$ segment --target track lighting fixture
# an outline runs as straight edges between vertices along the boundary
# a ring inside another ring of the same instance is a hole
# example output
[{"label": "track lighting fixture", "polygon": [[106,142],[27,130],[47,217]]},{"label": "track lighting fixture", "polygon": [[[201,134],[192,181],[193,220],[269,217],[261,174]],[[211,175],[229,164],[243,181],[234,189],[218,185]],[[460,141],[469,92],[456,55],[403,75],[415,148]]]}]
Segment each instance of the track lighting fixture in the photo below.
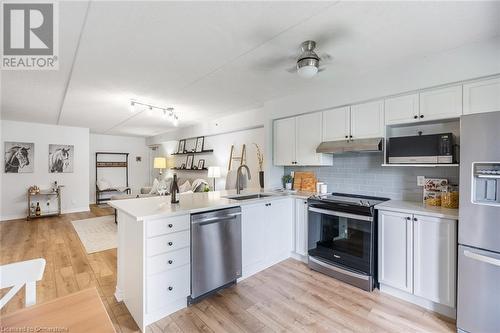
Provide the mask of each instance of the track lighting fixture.
[{"label": "track lighting fixture", "polygon": [[150,116],[154,114],[154,110],[157,110],[161,112],[162,118],[170,120],[173,124],[174,126],[178,126],[178,117],[176,113],[175,115],[174,108],[171,107],[165,108],[149,104],[137,101],[138,100],[131,100],[130,103],[130,108],[131,112],[136,112],[137,110],[137,106],[140,105],[147,107],[143,110],[140,112],[145,111]]}]

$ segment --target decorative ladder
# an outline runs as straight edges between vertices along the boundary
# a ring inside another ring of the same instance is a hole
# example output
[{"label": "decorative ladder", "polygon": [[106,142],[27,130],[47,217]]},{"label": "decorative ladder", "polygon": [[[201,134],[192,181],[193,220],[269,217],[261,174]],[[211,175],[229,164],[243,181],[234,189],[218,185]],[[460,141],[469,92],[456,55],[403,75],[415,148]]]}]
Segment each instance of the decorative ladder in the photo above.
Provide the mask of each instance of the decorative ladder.
[{"label": "decorative ladder", "polygon": [[238,161],[240,162],[240,166],[246,163],[246,146],[247,145],[243,144],[241,153],[240,157],[235,156],[234,145],[231,146],[230,156],[229,161],[228,167],[228,171],[231,171],[231,169],[233,161]]}]

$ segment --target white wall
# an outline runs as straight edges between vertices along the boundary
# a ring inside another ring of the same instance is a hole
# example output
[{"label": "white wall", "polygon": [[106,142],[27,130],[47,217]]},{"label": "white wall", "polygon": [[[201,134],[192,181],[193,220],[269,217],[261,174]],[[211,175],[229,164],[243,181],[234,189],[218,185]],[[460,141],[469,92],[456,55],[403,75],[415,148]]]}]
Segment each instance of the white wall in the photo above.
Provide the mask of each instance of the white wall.
[{"label": "white wall", "polygon": [[[63,213],[89,210],[89,129],[81,128],[2,120],[1,125],[1,143],[4,154],[4,141],[31,142],[35,143],[34,168],[34,173],[5,173],[2,169],[1,180],[1,195],[0,220],[6,220],[26,217],[27,211],[26,193],[29,186],[37,185],[41,188],[48,188],[53,181],[65,186],[62,190],[62,209]],[[48,156],[49,144],[63,144],[74,145],[74,173],[52,174],[48,172]]]},{"label": "white wall", "polygon": [[[90,180],[89,184],[90,202],[95,204],[95,152],[120,152],[129,153],[128,161],[129,163],[129,184],[134,194],[139,192],[141,187],[148,186],[148,173],[150,169],[149,153],[145,138],[141,137],[118,136],[97,134],[90,134],[90,156],[89,160]],[[125,186],[125,168],[101,168],[98,170],[99,178],[104,178],[110,181],[114,185],[118,185]],[[99,158],[100,160],[118,158],[118,156],[106,155]],[[136,161],[136,157],[141,157],[141,161]]]},{"label": "white wall", "polygon": [[[246,163],[251,172],[251,179],[247,185],[248,188],[259,188],[259,181],[258,174],[259,168],[255,143],[259,145],[263,150],[264,142],[264,128],[262,127],[247,129],[226,133],[205,136],[205,149],[214,149],[213,153],[195,155],[194,161],[194,165],[197,165],[199,159],[205,159],[205,167],[214,166],[219,166],[221,169],[221,178],[216,180],[216,190],[225,189],[225,181],[227,173],[231,145],[235,145],[235,153],[240,156],[243,143],[246,145]],[[207,172],[194,172],[177,170],[175,172],[179,178],[188,179],[200,178],[207,179],[211,187],[214,180],[207,178]],[[167,156],[176,150],[178,141],[166,141],[161,144],[161,151],[160,155]],[[186,163],[186,155],[174,156],[176,166],[180,166],[182,163]],[[239,166],[239,162],[233,162],[234,170]],[[170,177],[174,172],[168,171],[165,176]],[[200,137],[205,132],[199,132]],[[195,140],[191,140],[190,143],[194,144]]]}]

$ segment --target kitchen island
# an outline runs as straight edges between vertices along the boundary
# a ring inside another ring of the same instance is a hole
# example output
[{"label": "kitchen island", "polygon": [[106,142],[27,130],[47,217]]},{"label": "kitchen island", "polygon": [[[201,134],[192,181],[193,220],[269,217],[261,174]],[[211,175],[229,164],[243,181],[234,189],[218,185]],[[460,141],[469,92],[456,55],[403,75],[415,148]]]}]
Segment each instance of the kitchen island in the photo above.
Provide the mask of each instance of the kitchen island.
[{"label": "kitchen island", "polygon": [[[163,196],[112,201],[110,205],[117,210],[118,235],[116,299],[124,302],[139,327],[144,331],[146,326],[174,312],[187,306],[187,299],[191,290],[190,278],[191,264],[191,214],[241,206],[242,217],[242,280],[291,256],[296,246],[294,234],[296,233],[295,216],[299,208],[303,217],[307,207],[305,200],[311,193],[293,193],[261,192],[257,190],[246,190],[238,197],[234,191],[223,191],[181,194],[179,203],[170,204],[170,196]],[[249,199],[248,195],[258,193],[266,196]]]}]

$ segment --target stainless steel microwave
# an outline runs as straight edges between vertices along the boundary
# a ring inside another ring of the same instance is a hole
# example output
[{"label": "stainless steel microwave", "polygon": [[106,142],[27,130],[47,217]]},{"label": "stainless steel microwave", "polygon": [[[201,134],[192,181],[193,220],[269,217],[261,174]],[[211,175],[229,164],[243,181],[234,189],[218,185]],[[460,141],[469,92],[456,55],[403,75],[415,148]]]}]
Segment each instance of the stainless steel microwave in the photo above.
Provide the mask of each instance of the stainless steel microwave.
[{"label": "stainless steel microwave", "polygon": [[455,160],[453,151],[454,147],[453,142],[453,137],[452,133],[443,133],[441,134],[423,135],[399,137],[392,137],[388,139],[388,162],[395,164],[449,164],[454,163]]}]

